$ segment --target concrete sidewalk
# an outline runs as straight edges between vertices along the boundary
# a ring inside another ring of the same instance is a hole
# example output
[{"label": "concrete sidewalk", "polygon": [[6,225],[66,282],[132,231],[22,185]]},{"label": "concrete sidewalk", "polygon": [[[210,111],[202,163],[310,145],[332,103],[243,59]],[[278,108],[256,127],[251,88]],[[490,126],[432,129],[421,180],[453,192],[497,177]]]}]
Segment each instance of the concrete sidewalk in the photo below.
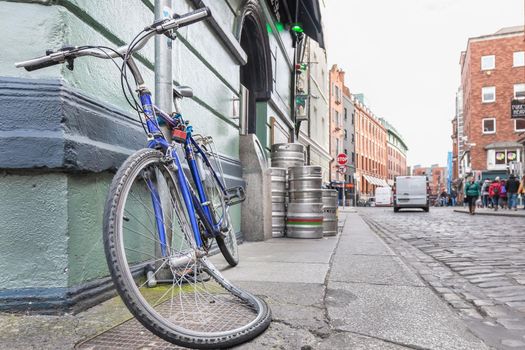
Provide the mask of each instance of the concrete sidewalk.
[{"label": "concrete sidewalk", "polygon": [[[341,223],[345,222],[343,232],[339,236],[312,240],[290,239],[284,238],[254,243],[245,243],[240,246],[241,262],[236,268],[228,268],[220,255],[212,258],[227,278],[249,291],[265,297],[272,309],[274,320],[267,331],[249,343],[241,345],[240,349],[372,349],[488,349],[482,342],[470,333],[460,318],[440,299],[379,239],[356,213],[340,213]],[[77,315],[53,316],[24,316],[0,315],[0,349],[67,349],[131,317],[117,297]],[[151,348],[159,347],[174,348],[146,331],[134,327],[134,335],[147,338]],[[139,343],[124,339],[129,349],[139,348]]]},{"label": "concrete sidewalk", "polygon": [[[241,251],[243,262],[239,267],[222,271],[228,278],[249,290],[266,297],[273,311],[274,321],[266,333],[253,341],[240,347],[244,349],[265,349],[272,348],[295,349],[401,349],[406,348],[429,349],[489,349],[486,345],[469,331],[459,317],[394,254],[371,230],[356,213],[341,213],[341,219],[346,221],[342,234],[337,237],[330,237],[317,240],[275,239],[265,242],[244,244]],[[217,264],[224,266],[221,259],[216,257]]]}]

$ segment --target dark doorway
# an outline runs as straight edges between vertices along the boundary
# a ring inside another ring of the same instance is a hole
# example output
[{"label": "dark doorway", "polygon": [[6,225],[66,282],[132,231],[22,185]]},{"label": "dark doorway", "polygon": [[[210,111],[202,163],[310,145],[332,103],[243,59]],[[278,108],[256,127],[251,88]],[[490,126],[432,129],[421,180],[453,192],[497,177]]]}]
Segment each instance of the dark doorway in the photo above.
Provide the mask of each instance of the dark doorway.
[{"label": "dark doorway", "polygon": [[241,24],[240,43],[247,56],[247,64],[240,67],[240,80],[242,85],[247,88],[249,95],[247,126],[248,133],[257,133],[264,132],[264,130],[257,130],[257,102],[267,101],[271,98],[272,84],[272,76],[271,55],[269,45],[268,35],[260,6],[257,1],[249,0],[244,7]]}]

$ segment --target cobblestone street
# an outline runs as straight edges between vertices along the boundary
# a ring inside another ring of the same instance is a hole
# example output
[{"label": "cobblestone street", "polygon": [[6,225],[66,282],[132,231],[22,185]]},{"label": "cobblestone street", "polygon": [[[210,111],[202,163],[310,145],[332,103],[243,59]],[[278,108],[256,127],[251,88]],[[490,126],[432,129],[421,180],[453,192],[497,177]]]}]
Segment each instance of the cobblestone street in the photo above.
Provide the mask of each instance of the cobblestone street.
[{"label": "cobblestone street", "polygon": [[471,330],[490,345],[502,349],[525,349],[525,219],[516,217],[473,216],[454,212],[447,208],[432,208],[428,214],[418,210],[402,212],[394,214],[392,208],[360,209],[360,214],[373,229],[446,301],[462,315]]}]

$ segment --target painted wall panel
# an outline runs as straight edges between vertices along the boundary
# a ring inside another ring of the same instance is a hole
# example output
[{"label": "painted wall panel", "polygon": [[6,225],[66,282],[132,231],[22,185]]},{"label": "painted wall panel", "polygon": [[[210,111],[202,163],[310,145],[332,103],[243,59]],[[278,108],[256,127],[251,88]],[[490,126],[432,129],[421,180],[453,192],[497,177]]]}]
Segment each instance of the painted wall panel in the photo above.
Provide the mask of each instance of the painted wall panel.
[{"label": "painted wall panel", "polygon": [[29,173],[20,175],[4,173],[0,178],[0,242],[1,249],[0,264],[3,268],[0,277],[0,289],[11,289],[24,288],[29,286],[43,288],[63,287],[67,285],[68,268],[67,253],[68,240],[67,221],[67,176],[62,174],[39,174]]}]

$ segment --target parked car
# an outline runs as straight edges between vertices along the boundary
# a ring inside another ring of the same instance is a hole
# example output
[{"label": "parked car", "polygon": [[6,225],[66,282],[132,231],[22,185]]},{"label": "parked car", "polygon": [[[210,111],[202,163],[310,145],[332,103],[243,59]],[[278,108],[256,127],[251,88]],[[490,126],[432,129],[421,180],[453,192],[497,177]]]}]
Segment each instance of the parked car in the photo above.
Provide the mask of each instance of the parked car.
[{"label": "parked car", "polygon": [[398,212],[401,208],[420,208],[427,212],[429,211],[430,205],[429,194],[430,196],[430,189],[428,180],[426,176],[396,176],[393,190],[394,208],[394,212]]}]

